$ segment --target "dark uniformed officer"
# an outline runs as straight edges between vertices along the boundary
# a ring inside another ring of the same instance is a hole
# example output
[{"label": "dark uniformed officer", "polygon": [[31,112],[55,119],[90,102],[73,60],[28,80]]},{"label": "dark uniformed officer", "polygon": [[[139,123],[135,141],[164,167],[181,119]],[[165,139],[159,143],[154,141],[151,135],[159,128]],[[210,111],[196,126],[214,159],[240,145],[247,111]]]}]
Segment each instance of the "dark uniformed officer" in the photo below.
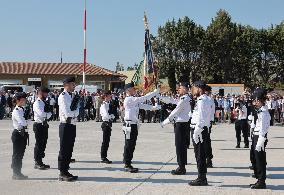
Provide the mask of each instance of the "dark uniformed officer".
[{"label": "dark uniformed officer", "polygon": [[33,105],[34,117],[35,122],[33,125],[33,130],[35,134],[35,139],[36,141],[34,149],[34,156],[35,164],[34,168],[36,169],[43,170],[48,169],[51,167],[49,165],[45,165],[42,160],[45,156],[45,150],[47,142],[48,136],[48,130],[49,126],[47,120],[51,119],[52,113],[51,114],[52,109],[48,101],[47,102],[47,98],[49,91],[49,89],[45,87],[41,87],[38,91],[38,95],[36,100]]},{"label": "dark uniformed officer", "polygon": [[252,125],[253,133],[252,146],[251,150],[253,150],[251,159],[255,177],[258,179],[256,183],[250,185],[252,189],[265,189],[266,187],[266,182],[265,184],[266,176],[266,154],[265,150],[267,143],[267,136],[270,125],[270,119],[271,119],[268,108],[265,104],[266,98],[266,93],[265,89],[257,88],[252,96],[254,100],[254,104],[258,111],[257,112],[257,117],[256,121]]},{"label": "dark uniformed officer", "polygon": [[26,102],[26,94],[21,92],[15,94],[13,98],[13,100],[16,105],[12,113],[12,117],[13,127],[14,128],[11,139],[12,139],[13,145],[13,151],[11,168],[13,169],[13,174],[12,179],[17,180],[21,180],[29,178],[21,173],[22,165],[22,161],[25,151],[28,139],[27,122],[23,112],[25,112],[23,106],[25,106]]},{"label": "dark uniformed officer", "polygon": [[208,128],[210,124],[210,118],[211,114],[210,113],[211,109],[210,107],[210,103],[206,94],[205,93],[207,84],[203,81],[197,81],[193,84],[192,91],[193,95],[197,97],[197,101],[192,115],[191,124],[193,143],[196,160],[197,164],[198,172],[198,177],[197,179],[190,182],[189,185],[194,186],[203,186],[208,185],[206,176],[207,172],[206,157],[206,149],[205,145],[208,138]]},{"label": "dark uniformed officer", "polygon": [[110,91],[106,91],[103,95],[104,100],[100,108],[100,114],[102,118],[103,121],[101,126],[103,133],[103,141],[101,147],[101,161],[102,163],[111,164],[112,162],[107,157],[107,151],[108,151],[111,134],[112,128],[112,120],[114,120],[115,116],[112,114],[110,114],[110,102],[112,98],[112,95]]},{"label": "dark uniformed officer", "polygon": [[79,99],[76,94],[73,98],[72,93],[75,89],[75,77],[68,77],[63,80],[64,90],[60,95],[58,99],[59,109],[60,124],[59,129],[60,145],[60,149],[58,159],[58,168],[60,172],[59,180],[64,181],[72,181],[77,180],[78,176],[74,176],[68,172],[76,136],[76,126],[75,119],[79,114],[79,110],[78,105]]},{"label": "dark uniformed officer", "polygon": [[[179,166],[176,170],[172,170],[171,174],[176,175],[184,175],[186,174],[186,170],[185,166],[187,165],[187,149],[189,144],[188,141],[188,136],[189,128],[190,128],[189,124],[191,109],[190,103],[191,99],[189,96],[188,92],[189,88],[189,83],[185,82],[180,82],[178,92],[181,97],[177,104],[176,108],[173,110],[166,120],[161,123],[162,128],[163,127],[170,123],[174,123],[175,141],[177,160]],[[160,98],[161,101],[165,100],[165,96]],[[167,101],[165,101],[165,103],[170,103]],[[172,101],[172,103],[174,102],[176,101]]]},{"label": "dark uniformed officer", "polygon": [[138,116],[139,112],[139,109],[150,110],[160,109],[159,108],[159,107],[143,104],[146,100],[150,100],[151,98],[159,95],[159,89],[157,89],[153,92],[149,93],[144,96],[139,97],[135,97],[136,93],[136,91],[134,87],[134,83],[128,83],[130,84],[126,84],[125,88],[127,96],[126,97],[124,101],[125,115],[124,120],[123,129],[125,136],[124,157],[123,161],[125,164],[125,171],[133,173],[139,172],[137,168],[133,168],[132,163],[133,154],[135,149],[138,132],[139,120]]}]

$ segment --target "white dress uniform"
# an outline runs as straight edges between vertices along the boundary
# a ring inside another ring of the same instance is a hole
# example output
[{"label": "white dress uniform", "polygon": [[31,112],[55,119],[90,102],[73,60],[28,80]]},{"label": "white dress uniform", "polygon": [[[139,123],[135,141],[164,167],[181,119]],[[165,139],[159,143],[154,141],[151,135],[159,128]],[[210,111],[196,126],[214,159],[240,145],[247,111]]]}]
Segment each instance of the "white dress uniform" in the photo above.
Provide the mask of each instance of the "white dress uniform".
[{"label": "white dress uniform", "polygon": [[178,169],[172,171],[172,175],[185,174],[186,170],[184,165],[187,165],[187,148],[189,147],[190,131],[190,127],[189,123],[190,117],[189,113],[191,112],[191,104],[190,106],[191,99],[188,94],[184,94],[186,95],[181,96],[179,101],[173,100],[169,101],[169,99],[163,98],[162,97],[161,101],[170,102],[174,104],[177,103],[177,105],[175,109],[171,112],[167,119],[163,122],[161,123],[162,127],[170,123],[174,123],[175,141],[177,160],[178,165],[179,165]]},{"label": "white dress uniform", "polygon": [[115,117],[113,114],[109,114],[109,102],[103,101],[100,108],[100,114],[102,118],[103,122],[101,126],[103,133],[103,139],[101,147],[101,156],[102,162],[108,163],[108,164],[112,162],[107,159],[107,153],[109,146],[111,134],[112,128],[112,120],[116,118]]},{"label": "white dress uniform", "polygon": [[65,89],[59,96],[58,100],[59,108],[60,126],[59,126],[60,148],[58,159],[58,168],[60,172],[60,177],[58,179],[63,180],[61,176],[62,175],[67,176],[69,177],[68,179],[72,178],[73,181],[74,177],[70,177],[68,176],[70,175],[68,171],[69,169],[69,165],[71,161],[76,135],[76,124],[75,122],[76,118],[79,114],[79,110],[78,101],[77,103],[76,110],[72,111],[70,107],[73,100],[72,93],[68,92]]},{"label": "white dress uniform", "polygon": [[191,124],[191,129],[193,136],[193,143],[195,154],[197,164],[198,172],[198,178],[201,178],[206,179],[207,168],[206,161],[206,148],[205,144],[207,143],[208,135],[208,128],[210,124],[211,118],[211,105],[208,98],[206,94],[203,94],[197,98],[197,101],[192,115]]},{"label": "white dress uniform", "polygon": [[[124,103],[125,112],[123,130],[125,134],[125,139],[124,154],[124,158],[123,162],[125,163],[126,167],[131,167],[132,160],[138,134],[138,130],[139,120],[138,116],[139,112],[139,109],[150,110],[160,109],[156,107],[151,105],[143,104],[147,100],[149,100],[154,97],[159,95],[159,90],[155,90],[154,92],[149,93],[144,96],[140,97],[128,96],[125,98]],[[137,169],[134,171],[136,172],[139,170]]]},{"label": "white dress uniform", "polygon": [[13,151],[11,168],[13,169],[13,178],[16,177],[20,177],[24,179],[28,178],[21,173],[22,165],[22,161],[25,151],[28,140],[27,122],[24,117],[24,108],[17,106],[13,110],[12,114],[12,118],[13,126],[14,130],[11,137],[13,144]]},{"label": "white dress uniform", "polygon": [[267,136],[270,125],[270,115],[267,106],[262,106],[257,113],[257,119],[255,124],[253,123],[251,127],[253,128],[253,135],[251,153],[251,160],[254,173],[255,176],[260,182],[265,183],[266,177],[266,154],[265,150],[267,143]]},{"label": "white dress uniform", "polygon": [[75,111],[71,111],[70,106],[71,106],[72,98],[72,93],[68,93],[68,92],[64,90],[59,96],[58,100],[59,108],[59,112],[60,122],[65,123],[66,123],[68,118],[71,119],[71,124],[75,124],[75,120],[79,114],[79,108],[77,105],[77,109]]},{"label": "white dress uniform", "polygon": [[236,111],[238,111],[238,117],[236,122],[235,123],[235,128],[237,141],[237,145],[236,148],[240,148],[241,137],[241,133],[242,133],[244,138],[245,148],[248,148],[249,146],[249,142],[248,138],[249,134],[248,121],[247,108],[246,106],[241,104],[241,108],[237,108]]},{"label": "white dress uniform", "polygon": [[37,98],[37,99],[33,105],[34,117],[35,122],[38,123],[42,123],[47,120],[50,119],[51,115],[52,115],[51,112],[46,112],[44,111],[45,103],[39,98]]},{"label": "white dress uniform", "polygon": [[34,166],[40,169],[45,169],[50,167],[45,165],[44,165],[42,161],[42,160],[45,156],[45,152],[48,136],[48,130],[49,126],[47,122],[51,117],[52,116],[51,112],[45,112],[45,102],[39,98],[37,98],[33,105],[34,117],[35,122],[33,125],[33,130],[35,134],[35,139],[36,141],[34,149],[34,158],[36,165]]}]

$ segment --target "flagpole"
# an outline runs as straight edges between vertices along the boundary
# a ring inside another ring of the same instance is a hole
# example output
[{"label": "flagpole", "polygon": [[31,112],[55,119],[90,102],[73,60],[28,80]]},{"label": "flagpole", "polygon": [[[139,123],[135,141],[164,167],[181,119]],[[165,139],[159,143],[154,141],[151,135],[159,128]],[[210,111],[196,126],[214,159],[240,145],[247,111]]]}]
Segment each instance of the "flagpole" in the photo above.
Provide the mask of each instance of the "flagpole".
[{"label": "flagpole", "polygon": [[86,0],[85,0],[85,4],[84,15],[84,57],[83,72],[83,90],[85,93],[85,85],[86,77],[85,79],[86,64],[86,57],[87,53],[86,46],[86,30],[87,20],[86,22],[87,18],[87,13],[86,4]]}]

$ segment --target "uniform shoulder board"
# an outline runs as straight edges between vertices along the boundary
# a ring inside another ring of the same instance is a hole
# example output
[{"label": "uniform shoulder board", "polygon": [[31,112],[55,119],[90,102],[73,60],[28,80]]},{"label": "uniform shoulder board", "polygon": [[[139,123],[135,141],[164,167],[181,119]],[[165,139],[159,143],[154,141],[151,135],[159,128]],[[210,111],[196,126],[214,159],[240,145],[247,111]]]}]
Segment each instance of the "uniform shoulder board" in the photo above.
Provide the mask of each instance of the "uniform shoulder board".
[{"label": "uniform shoulder board", "polygon": [[65,95],[65,92],[60,93],[63,95]]},{"label": "uniform shoulder board", "polygon": [[38,101],[40,101],[39,99]]},{"label": "uniform shoulder board", "polygon": [[18,108],[14,108],[17,110],[18,110]]},{"label": "uniform shoulder board", "polygon": [[186,97],[182,97],[181,100],[184,100],[185,98]]}]

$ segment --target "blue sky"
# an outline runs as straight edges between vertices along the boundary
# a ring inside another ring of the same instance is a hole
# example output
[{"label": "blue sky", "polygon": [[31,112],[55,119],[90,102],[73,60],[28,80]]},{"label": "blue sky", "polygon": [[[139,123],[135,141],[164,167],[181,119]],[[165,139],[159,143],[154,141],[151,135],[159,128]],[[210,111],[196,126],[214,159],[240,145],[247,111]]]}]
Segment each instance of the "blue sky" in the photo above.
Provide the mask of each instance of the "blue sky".
[{"label": "blue sky", "polygon": [[[231,14],[233,21],[244,24],[248,24],[257,28],[268,27],[272,24],[277,24],[284,20],[284,0],[87,0],[88,8],[87,50],[88,52],[87,61],[109,69],[114,70],[117,61],[128,66],[141,61],[144,48],[144,34],[143,13],[146,9],[150,23],[151,33],[155,35],[159,25],[163,25],[169,19],[188,16],[197,23],[206,27],[219,9],[225,9]],[[83,62],[83,18],[84,0],[0,0],[0,61],[51,62],[60,62],[60,52],[63,51],[63,62]]]}]

